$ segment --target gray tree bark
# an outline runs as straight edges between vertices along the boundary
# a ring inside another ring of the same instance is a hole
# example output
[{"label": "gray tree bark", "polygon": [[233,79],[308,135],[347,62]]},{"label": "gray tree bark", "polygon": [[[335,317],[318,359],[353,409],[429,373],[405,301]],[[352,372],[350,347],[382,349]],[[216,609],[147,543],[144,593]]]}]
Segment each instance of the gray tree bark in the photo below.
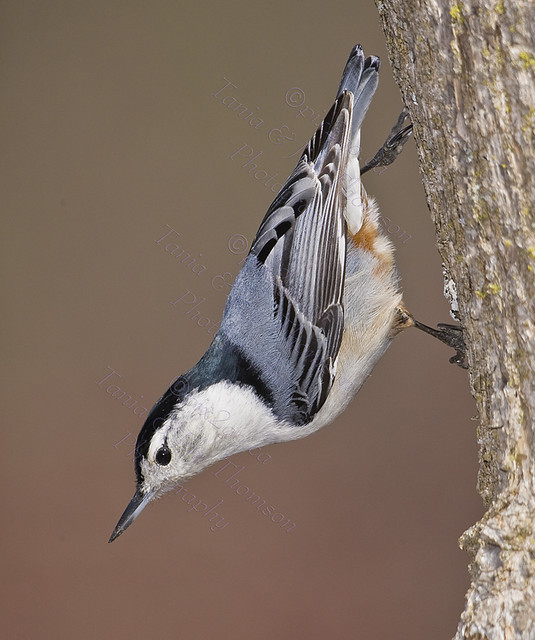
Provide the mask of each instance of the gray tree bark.
[{"label": "gray tree bark", "polygon": [[535,114],[535,2],[531,0],[471,0],[460,2],[441,0],[376,0],[386,36],[392,65],[412,120],[426,195],[436,227],[438,247],[444,263],[447,286],[465,332],[470,370],[470,383],[479,411],[478,441],[480,446],[478,488],[487,509],[483,519],[466,531],[459,542],[470,556],[471,585],[455,638],[461,640],[535,639],[535,457],[534,453],[535,411],[535,184],[534,126]]}]

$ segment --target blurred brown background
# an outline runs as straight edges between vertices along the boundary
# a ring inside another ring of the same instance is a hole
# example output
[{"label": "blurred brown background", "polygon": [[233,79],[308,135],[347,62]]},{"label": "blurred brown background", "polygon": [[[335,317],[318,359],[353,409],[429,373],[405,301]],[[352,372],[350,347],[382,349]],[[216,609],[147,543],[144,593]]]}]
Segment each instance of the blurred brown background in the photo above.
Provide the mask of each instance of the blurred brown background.
[{"label": "blurred brown background", "polygon": [[[381,83],[365,123],[362,154],[369,158],[379,147],[402,107],[389,67],[378,17],[372,1],[232,3],[124,2],[6,2],[2,9],[3,238],[5,347],[2,536],[3,626],[9,639],[120,638],[248,639],[451,638],[468,586],[467,559],[456,540],[482,513],[476,491],[476,421],[466,373],[448,363],[450,350],[413,329],[398,337],[342,419],[307,439],[268,448],[260,460],[245,452],[232,461],[245,467],[238,478],[296,524],[290,533],[275,525],[207,469],[187,485],[192,494],[217,509],[227,524],[218,531],[174,494],[150,506],[126,534],[110,546],[107,539],[134,490],[131,450],[143,420],[141,407],[149,408],[174,378],[194,364],[211,341],[210,327],[219,320],[228,289],[217,276],[233,279],[245,254],[245,239],[251,239],[274,194],[244,166],[253,148],[259,170],[285,178],[296,163],[298,152],[332,102],[347,55],[355,43],[382,57]],[[389,219],[408,308],[425,323],[450,320],[443,295],[441,265],[419,177],[413,140],[389,169],[366,176],[366,184]],[[156,243],[170,227],[179,233],[173,240],[197,261],[188,268]],[[188,291],[200,302],[204,328],[191,319],[184,302],[171,305]],[[130,409],[106,392],[112,383],[134,399]],[[246,106],[253,116],[241,119],[222,99]]]}]

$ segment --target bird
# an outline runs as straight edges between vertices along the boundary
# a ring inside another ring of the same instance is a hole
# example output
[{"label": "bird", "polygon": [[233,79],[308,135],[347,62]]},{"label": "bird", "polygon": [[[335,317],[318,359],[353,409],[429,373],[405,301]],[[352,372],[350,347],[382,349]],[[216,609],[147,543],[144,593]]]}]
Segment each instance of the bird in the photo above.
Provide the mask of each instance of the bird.
[{"label": "bird", "polygon": [[349,55],[333,105],[300,156],[299,162],[267,211],[226,302],[220,327],[207,351],[193,368],[179,377],[154,405],[138,435],[134,456],[136,490],[108,541],[112,542],[127,529],[149,503],[208,466],[237,453],[257,447],[306,437],[336,419],[347,407],[393,339],[400,331],[415,325],[461,351],[462,337],[459,327],[441,324],[437,330],[417,322],[403,304],[392,244],[378,226],[379,208],[362,186],[361,177],[370,167],[392,162],[412,132],[412,125],[405,126],[403,113],[384,146],[368,166],[359,168],[361,126],[378,84],[380,61],[376,56],[365,57],[362,47],[356,44]]}]

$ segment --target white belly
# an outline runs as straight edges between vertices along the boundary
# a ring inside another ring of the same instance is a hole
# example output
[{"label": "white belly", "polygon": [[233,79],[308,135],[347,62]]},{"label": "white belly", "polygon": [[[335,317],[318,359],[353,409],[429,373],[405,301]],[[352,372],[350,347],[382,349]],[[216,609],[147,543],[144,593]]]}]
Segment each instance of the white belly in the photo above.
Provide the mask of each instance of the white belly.
[{"label": "white belly", "polygon": [[326,402],[309,426],[312,432],[331,422],[344,410],[370,374],[374,366],[391,342],[396,315],[396,309],[401,302],[402,296],[397,287],[397,278],[395,272],[388,274],[377,272],[378,261],[371,254],[361,249],[352,249],[353,256],[349,259],[344,291],[344,332],[337,362],[337,371],[335,381]]}]

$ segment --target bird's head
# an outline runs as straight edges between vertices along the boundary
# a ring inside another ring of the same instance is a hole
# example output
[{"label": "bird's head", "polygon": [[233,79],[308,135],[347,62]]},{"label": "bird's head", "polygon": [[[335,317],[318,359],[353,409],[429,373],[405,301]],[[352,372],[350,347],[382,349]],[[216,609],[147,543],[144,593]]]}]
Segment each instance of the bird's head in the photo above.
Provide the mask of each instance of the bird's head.
[{"label": "bird's head", "polygon": [[134,461],[136,476],[136,492],[122,515],[109,540],[113,541],[129,527],[148,503],[174,488],[187,478],[193,475],[212,462],[214,450],[222,449],[215,444],[225,435],[213,428],[212,409],[206,404],[206,393],[182,388],[175,383],[154,406],[146,420],[137,438]]},{"label": "bird's head", "polygon": [[271,442],[294,438],[295,430],[290,429],[284,437],[271,409],[251,385],[242,382],[249,374],[250,365],[241,365],[240,356],[225,344],[222,337],[216,336],[208,351],[198,364],[186,374],[177,379],[151,410],[138,436],[135,452],[136,492],[124,512],[110,538],[110,543],[126,530],[149,502],[169,491],[207,466],[236,453]]}]

